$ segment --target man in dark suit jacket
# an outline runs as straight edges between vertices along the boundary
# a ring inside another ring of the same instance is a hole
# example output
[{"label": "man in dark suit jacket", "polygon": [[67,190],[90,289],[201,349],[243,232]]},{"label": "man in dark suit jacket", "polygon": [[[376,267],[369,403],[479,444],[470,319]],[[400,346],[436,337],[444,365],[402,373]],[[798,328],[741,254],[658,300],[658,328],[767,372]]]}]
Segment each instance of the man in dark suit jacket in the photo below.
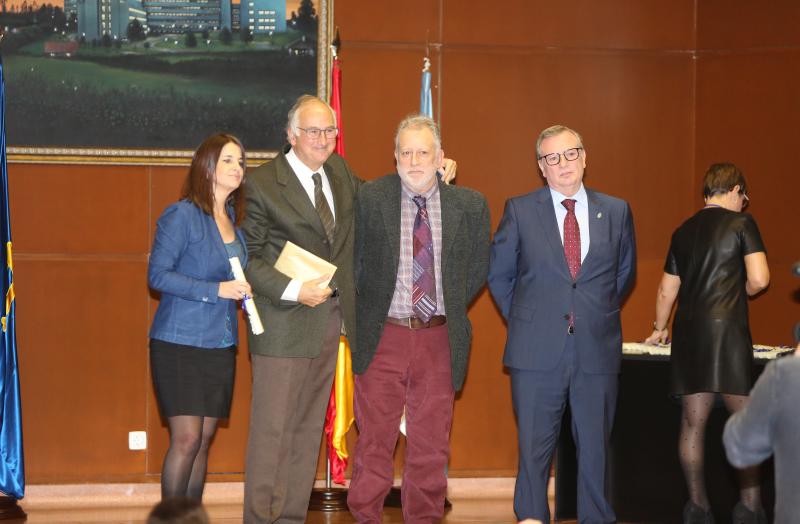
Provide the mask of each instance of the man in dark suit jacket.
[{"label": "man in dark suit jacket", "polygon": [[[355,290],[352,264],[353,242],[353,205],[359,182],[341,157],[332,154],[337,132],[333,110],[317,97],[302,96],[290,112],[286,131],[292,149],[249,173],[246,180],[246,217],[242,226],[251,258],[245,272],[255,294],[254,298],[266,331],[258,336],[249,334],[248,342],[252,364],[252,394],[250,428],[246,457],[244,523],[304,522],[313,485],[325,412],[331,388],[342,322],[352,344],[355,332]],[[274,265],[287,240],[337,266],[330,285],[319,287],[329,276],[305,282],[294,280],[275,269]],[[328,211],[318,212],[320,206],[325,206]]]},{"label": "man in dark suit jacket", "polygon": [[353,348],[353,370],[355,374],[355,414],[359,432],[348,504],[357,522],[380,522],[383,502],[393,483],[393,453],[398,436],[398,424],[406,407],[407,443],[402,493],[404,522],[437,522],[442,516],[447,483],[445,475],[454,393],[463,386],[471,339],[471,326],[466,314],[468,305],[484,284],[488,265],[490,222],[485,198],[474,190],[444,184],[435,177],[442,155],[438,126],[429,117],[415,116],[406,118],[397,129],[395,154],[398,173],[362,185],[356,207],[356,242],[355,255],[357,298],[356,322],[359,338]]},{"label": "man in dark suit jacket", "polygon": [[492,294],[509,326],[503,364],[510,369],[513,401],[518,423],[519,467],[513,504],[519,520],[531,518],[549,522],[547,487],[552,456],[566,402],[570,405],[578,457],[578,517],[580,522],[603,523],[615,521],[615,515],[606,497],[606,451],[614,417],[621,356],[620,304],[633,282],[636,267],[633,223],[629,206],[625,201],[584,188],[582,181],[587,157],[579,133],[563,126],[554,126],[542,131],[537,142],[538,163],[549,187],[509,200],[493,242],[488,283]]}]

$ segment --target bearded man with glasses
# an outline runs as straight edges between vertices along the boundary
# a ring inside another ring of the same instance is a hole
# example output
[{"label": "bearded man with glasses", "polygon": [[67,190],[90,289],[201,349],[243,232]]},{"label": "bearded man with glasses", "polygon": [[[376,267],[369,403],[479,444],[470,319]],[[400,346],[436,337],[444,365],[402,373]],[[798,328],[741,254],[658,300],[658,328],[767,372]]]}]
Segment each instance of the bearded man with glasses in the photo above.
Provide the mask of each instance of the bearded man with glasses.
[{"label": "bearded man with glasses", "polygon": [[536,144],[538,164],[548,187],[508,200],[493,242],[488,280],[489,288],[506,321],[508,330],[503,363],[510,371],[513,403],[518,424],[519,464],[513,508],[519,520],[536,519],[550,523],[547,490],[552,455],[558,436],[565,406],[569,403],[578,458],[578,518],[580,522],[603,523],[615,522],[615,514],[606,497],[606,453],[614,417],[621,357],[620,305],[635,279],[636,257],[633,223],[630,208],[625,201],[583,187],[586,153],[580,134],[559,124],[543,130]]}]

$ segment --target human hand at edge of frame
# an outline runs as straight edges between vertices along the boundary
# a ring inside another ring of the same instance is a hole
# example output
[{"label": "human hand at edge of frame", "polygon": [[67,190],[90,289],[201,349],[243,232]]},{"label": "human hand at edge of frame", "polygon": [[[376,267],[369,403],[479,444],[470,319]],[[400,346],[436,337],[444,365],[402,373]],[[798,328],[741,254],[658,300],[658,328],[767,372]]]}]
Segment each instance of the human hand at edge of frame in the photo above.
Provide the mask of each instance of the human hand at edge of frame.
[{"label": "human hand at edge of frame", "polygon": [[444,158],[438,172],[441,176],[442,181],[446,184],[448,184],[455,179],[457,170],[457,162],[452,159]]}]

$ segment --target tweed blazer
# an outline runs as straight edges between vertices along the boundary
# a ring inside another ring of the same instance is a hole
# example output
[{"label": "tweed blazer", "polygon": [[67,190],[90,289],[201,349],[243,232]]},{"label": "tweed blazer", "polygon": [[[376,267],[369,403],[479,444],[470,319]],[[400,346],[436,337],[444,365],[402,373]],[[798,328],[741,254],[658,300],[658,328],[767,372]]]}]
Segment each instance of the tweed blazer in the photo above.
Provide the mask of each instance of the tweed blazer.
[{"label": "tweed blazer", "polygon": [[280,299],[291,279],[273,267],[285,244],[289,241],[337,266],[334,280],[339,292],[339,300],[346,330],[351,346],[355,339],[355,287],[353,281],[353,205],[360,181],[353,174],[344,159],[334,153],[322,167],[330,181],[336,215],[333,244],[329,243],[323,226],[314,206],[282,152],[274,159],[248,173],[246,179],[246,216],[242,224],[250,259],[246,272],[247,278],[253,289],[257,306],[266,332],[257,336],[249,333],[249,352],[265,356],[314,358],[320,355],[325,330],[332,305],[332,299],[314,308]]},{"label": "tweed blazer", "polygon": [[[361,187],[356,207],[356,230],[355,263],[357,296],[356,324],[359,335],[356,344],[352,346],[353,372],[359,374],[366,371],[373,357],[382,334],[394,291],[399,264],[401,205],[402,191],[400,177],[394,174],[366,183]],[[450,345],[453,387],[458,391],[464,383],[472,335],[472,327],[467,315],[467,307],[484,285],[488,269],[490,224],[488,206],[484,196],[473,190],[439,182],[442,216],[441,274]]]}]

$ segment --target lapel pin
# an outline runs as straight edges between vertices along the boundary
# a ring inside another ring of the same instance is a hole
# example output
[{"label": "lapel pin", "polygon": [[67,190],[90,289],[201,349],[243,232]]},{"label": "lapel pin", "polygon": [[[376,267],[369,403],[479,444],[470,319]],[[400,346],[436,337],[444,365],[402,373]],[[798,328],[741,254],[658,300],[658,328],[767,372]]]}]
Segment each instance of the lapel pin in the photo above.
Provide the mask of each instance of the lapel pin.
[{"label": "lapel pin", "polygon": [[601,219],[603,215],[602,216],[602,212],[598,212],[596,216],[597,219]]}]

